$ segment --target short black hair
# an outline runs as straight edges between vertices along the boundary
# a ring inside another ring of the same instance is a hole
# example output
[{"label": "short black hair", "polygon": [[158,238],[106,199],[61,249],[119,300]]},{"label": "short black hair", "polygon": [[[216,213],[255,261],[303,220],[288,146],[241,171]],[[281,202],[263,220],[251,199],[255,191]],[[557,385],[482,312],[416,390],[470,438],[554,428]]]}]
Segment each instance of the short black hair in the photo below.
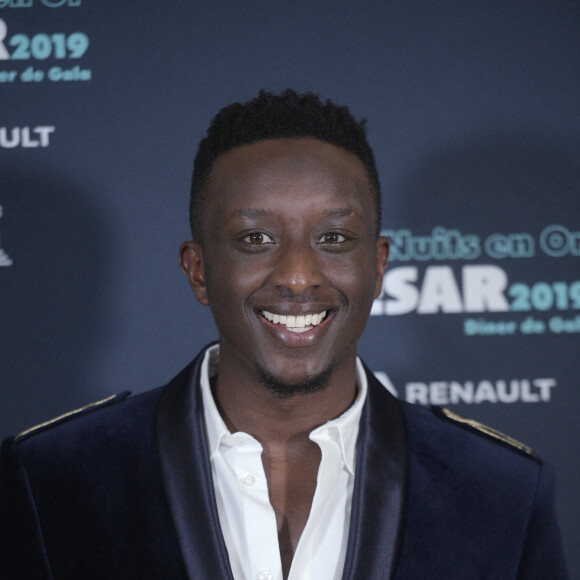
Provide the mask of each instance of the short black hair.
[{"label": "short black hair", "polygon": [[366,136],[366,119],[356,121],[346,106],[338,106],[329,100],[323,103],[318,96],[310,92],[299,94],[290,89],[278,95],[262,90],[256,98],[245,103],[234,103],[222,109],[213,119],[205,137],[200,143],[194,163],[190,202],[190,223],[193,239],[202,243],[201,229],[205,187],[215,161],[220,155],[242,145],[269,139],[311,137],[342,148],[356,155],[362,162],[367,172],[376,209],[376,235],[379,235],[381,216],[381,191],[374,155]]}]

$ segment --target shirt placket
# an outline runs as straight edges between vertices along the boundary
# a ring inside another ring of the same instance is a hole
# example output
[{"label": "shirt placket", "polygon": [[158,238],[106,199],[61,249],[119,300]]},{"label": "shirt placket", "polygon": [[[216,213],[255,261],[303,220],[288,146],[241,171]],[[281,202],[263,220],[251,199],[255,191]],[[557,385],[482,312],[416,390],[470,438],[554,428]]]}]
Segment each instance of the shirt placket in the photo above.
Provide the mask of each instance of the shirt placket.
[{"label": "shirt placket", "polygon": [[230,467],[230,473],[234,479],[231,483],[236,492],[239,508],[240,524],[243,534],[240,544],[241,552],[240,556],[244,564],[243,569],[249,572],[246,580],[282,580],[282,575],[275,515],[270,503],[266,478],[261,458],[262,447],[254,438],[246,434],[241,433],[231,436],[236,442],[224,449],[224,456]]},{"label": "shirt placket", "polygon": [[[297,547],[292,564],[289,580],[320,580],[335,578],[336,563],[327,559],[323,562],[315,557],[316,553],[321,551],[322,545],[328,541],[328,535],[336,535],[336,530],[329,529],[327,515],[329,504],[336,492],[337,485],[346,488],[346,482],[339,481],[344,465],[341,448],[338,442],[338,429],[331,427],[311,434],[311,439],[317,443],[321,450],[321,461],[318,473],[316,489],[307,523]],[[332,510],[335,515],[340,506],[335,504]],[[334,553],[323,551],[322,553]]]}]

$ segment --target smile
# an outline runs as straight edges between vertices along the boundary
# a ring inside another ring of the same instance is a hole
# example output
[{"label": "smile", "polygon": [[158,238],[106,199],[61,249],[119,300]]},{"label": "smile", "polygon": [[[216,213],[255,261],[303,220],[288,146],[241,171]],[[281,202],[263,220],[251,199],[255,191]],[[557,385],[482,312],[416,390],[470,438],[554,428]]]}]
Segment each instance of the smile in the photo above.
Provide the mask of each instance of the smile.
[{"label": "smile", "polygon": [[327,314],[326,310],[317,314],[312,314],[295,316],[291,315],[279,315],[266,311],[262,311],[262,316],[271,323],[284,325],[290,331],[298,333],[305,332],[320,324],[325,318]]}]

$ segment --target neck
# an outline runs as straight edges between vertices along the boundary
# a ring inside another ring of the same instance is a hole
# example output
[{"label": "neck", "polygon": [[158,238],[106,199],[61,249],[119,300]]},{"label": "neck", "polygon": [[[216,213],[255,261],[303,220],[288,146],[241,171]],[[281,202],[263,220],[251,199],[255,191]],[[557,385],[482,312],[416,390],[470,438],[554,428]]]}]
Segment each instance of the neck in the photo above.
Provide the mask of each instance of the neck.
[{"label": "neck", "polygon": [[212,391],[219,411],[230,432],[243,431],[255,437],[264,447],[292,447],[300,442],[307,443],[310,432],[317,427],[342,414],[353,402],[356,396],[356,357],[342,364],[332,372],[327,385],[319,391],[308,393],[299,393],[283,397],[269,390],[259,381],[257,376],[250,378],[236,370],[230,368],[226,361],[220,361],[220,373],[212,383]]}]

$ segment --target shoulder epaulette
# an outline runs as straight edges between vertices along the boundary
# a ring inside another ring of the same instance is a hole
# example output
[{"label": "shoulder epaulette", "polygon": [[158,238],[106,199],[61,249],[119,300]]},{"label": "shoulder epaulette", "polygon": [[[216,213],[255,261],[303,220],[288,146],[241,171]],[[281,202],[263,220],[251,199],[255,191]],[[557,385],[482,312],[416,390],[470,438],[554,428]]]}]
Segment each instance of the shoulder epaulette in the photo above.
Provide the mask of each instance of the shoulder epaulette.
[{"label": "shoulder epaulette", "polygon": [[49,420],[27,429],[16,435],[15,440],[19,440],[44,429],[63,422],[73,417],[86,413],[122,400],[131,394],[129,390],[121,393],[113,395],[98,401],[90,403],[80,408],[67,412]]},{"label": "shoulder epaulette", "polygon": [[435,414],[449,422],[457,424],[469,430],[482,434],[488,438],[502,443],[507,446],[531,457],[537,460],[541,459],[535,450],[529,446],[491,427],[476,421],[462,417],[445,408],[433,407],[432,410]]}]

